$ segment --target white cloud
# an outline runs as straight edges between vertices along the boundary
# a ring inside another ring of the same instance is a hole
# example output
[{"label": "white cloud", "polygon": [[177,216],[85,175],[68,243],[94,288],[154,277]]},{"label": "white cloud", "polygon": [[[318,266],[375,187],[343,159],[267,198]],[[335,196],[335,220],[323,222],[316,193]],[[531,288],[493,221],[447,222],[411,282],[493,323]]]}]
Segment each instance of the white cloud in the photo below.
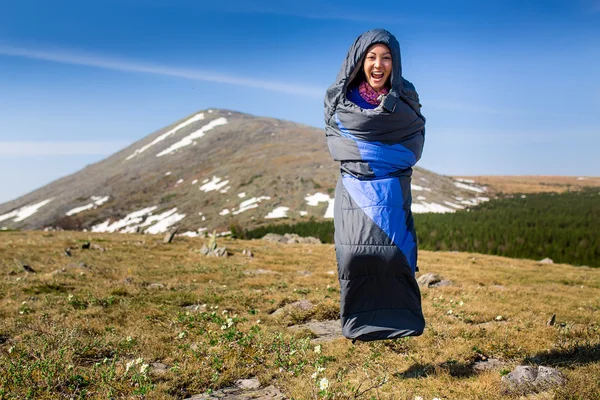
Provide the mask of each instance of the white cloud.
[{"label": "white cloud", "polygon": [[129,142],[117,141],[25,141],[21,142],[17,141],[0,141],[0,155],[9,156],[45,156],[84,155],[106,155],[111,154],[122,149],[130,144]]},{"label": "white cloud", "polygon": [[18,47],[0,45],[0,55],[26,58],[60,63],[93,67],[128,72],[133,72],[171,76],[180,78],[244,86],[316,98],[320,98],[324,96],[325,89],[303,85],[288,84],[274,81],[268,81],[257,79],[220,74],[208,71],[193,69],[189,69],[158,65],[144,62],[138,62],[114,58],[101,55],[62,50],[51,50],[29,49]]}]

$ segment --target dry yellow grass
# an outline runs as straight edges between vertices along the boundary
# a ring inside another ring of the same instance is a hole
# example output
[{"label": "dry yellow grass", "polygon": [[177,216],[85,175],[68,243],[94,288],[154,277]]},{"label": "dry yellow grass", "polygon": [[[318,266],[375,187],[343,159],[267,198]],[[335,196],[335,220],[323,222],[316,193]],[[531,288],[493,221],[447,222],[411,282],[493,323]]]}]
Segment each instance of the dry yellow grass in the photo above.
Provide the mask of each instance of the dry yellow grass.
[{"label": "dry yellow grass", "polygon": [[493,192],[509,194],[520,193],[561,192],[580,190],[585,187],[600,187],[600,177],[551,176],[465,176],[456,178],[470,179],[481,185],[488,186]]},{"label": "dry yellow grass", "polygon": [[[162,244],[162,237],[72,232],[0,232],[0,362],[0,398],[115,397],[180,398],[231,385],[235,379],[257,376],[263,384],[274,384],[292,399],[337,398],[422,399],[488,399],[502,397],[501,374],[522,363],[558,367],[568,378],[566,385],[530,398],[594,399],[600,391],[600,270],[562,265],[541,265],[531,261],[464,253],[420,252],[420,273],[435,272],[455,283],[450,286],[422,290],[427,327],[422,337],[354,345],[344,338],[322,344],[318,353],[307,332],[293,332],[286,327],[312,319],[322,320],[337,318],[339,295],[333,245],[285,245],[259,241],[221,240],[234,255],[225,259],[202,256],[195,251],[204,243],[202,239],[177,238],[172,244]],[[305,298],[317,306],[312,311],[296,311],[277,318],[269,314],[282,306]],[[503,361],[505,368],[475,374],[470,364],[482,355]],[[158,361],[172,367],[160,376],[144,365]],[[80,249],[85,240],[107,249]],[[188,311],[185,306],[206,304],[206,311]],[[325,376],[329,383],[327,390],[319,392],[318,383]],[[558,316],[555,327],[545,323],[554,312]],[[23,272],[21,261],[32,267],[37,273]],[[242,249],[252,249],[254,259],[241,255]],[[63,254],[71,246],[72,258]],[[165,287],[152,289],[154,283]]]}]

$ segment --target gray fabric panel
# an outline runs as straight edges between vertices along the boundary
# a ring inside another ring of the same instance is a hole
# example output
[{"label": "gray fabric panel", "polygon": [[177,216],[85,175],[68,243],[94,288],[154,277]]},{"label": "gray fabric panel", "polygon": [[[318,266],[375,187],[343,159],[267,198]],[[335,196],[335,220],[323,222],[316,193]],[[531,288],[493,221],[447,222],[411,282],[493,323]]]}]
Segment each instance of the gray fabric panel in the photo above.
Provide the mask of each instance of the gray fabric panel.
[{"label": "gray fabric panel", "polygon": [[[424,319],[421,311],[420,290],[411,269],[404,255],[385,233],[354,202],[339,179],[337,187],[334,211],[336,254],[341,292],[340,299],[340,311],[344,336],[349,338],[367,341],[421,334],[424,328]],[[410,179],[406,177],[400,180],[410,185]],[[407,217],[413,222],[411,214],[407,213]]]}]

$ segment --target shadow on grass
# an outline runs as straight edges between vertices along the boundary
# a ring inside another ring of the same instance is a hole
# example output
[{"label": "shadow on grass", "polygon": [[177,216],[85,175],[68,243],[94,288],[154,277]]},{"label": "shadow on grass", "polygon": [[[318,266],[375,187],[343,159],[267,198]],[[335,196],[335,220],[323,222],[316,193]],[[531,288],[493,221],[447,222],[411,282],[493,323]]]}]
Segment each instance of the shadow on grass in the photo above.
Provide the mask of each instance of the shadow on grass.
[{"label": "shadow on grass", "polygon": [[592,345],[582,345],[564,349],[558,349],[539,353],[535,355],[524,359],[524,363],[529,364],[537,364],[547,366],[572,366],[596,363],[600,361],[600,344],[594,344]]},{"label": "shadow on grass", "polygon": [[440,364],[423,364],[415,363],[406,370],[402,372],[395,373],[394,376],[398,378],[410,379],[423,378],[447,373],[454,377],[463,378],[467,378],[476,374],[472,367],[472,364],[467,364],[453,360],[449,360]]}]

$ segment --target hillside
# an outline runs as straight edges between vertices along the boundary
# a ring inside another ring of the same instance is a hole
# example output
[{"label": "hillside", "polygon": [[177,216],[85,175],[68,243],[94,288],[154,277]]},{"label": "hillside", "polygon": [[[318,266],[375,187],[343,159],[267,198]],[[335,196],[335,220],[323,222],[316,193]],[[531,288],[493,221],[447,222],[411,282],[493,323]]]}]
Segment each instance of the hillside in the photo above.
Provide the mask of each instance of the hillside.
[{"label": "hillside", "polygon": [[[260,241],[221,240],[231,254],[228,258],[204,257],[197,252],[205,239],[181,237],[166,245],[156,236],[58,232],[0,232],[0,353],[0,398],[129,398],[135,396],[151,399],[185,398],[203,393],[210,399],[238,390],[233,388],[237,379],[257,377],[257,384],[277,399],[428,399],[467,399],[522,398],[520,392],[507,392],[501,378],[519,364],[557,368],[567,381],[529,398],[544,399],[597,399],[600,392],[600,270],[576,268],[569,265],[543,265],[536,262],[475,254],[421,251],[420,274],[435,273],[442,276],[446,285],[421,288],[427,327],[422,337],[354,345],[333,331],[327,337],[314,326],[338,326],[339,288],[336,275],[334,251],[331,245],[283,245]],[[23,263],[36,272],[24,272]],[[242,250],[251,250],[253,257],[246,256]],[[552,325],[546,324],[556,314]]]},{"label": "hillside", "polygon": [[[104,232],[136,232],[159,233],[177,225],[180,233],[195,235],[215,229],[220,233],[229,230],[232,224],[244,227],[254,227],[279,221],[294,222],[314,217],[319,220],[332,218],[334,189],[339,169],[329,155],[323,130],[287,121],[253,116],[232,111],[215,109],[200,111],[153,133],[99,162],[49,184],[22,197],[0,205],[0,229],[29,229],[58,228]],[[417,167],[413,176],[413,212],[452,212],[487,200],[491,194],[483,187],[458,181]]]}]

